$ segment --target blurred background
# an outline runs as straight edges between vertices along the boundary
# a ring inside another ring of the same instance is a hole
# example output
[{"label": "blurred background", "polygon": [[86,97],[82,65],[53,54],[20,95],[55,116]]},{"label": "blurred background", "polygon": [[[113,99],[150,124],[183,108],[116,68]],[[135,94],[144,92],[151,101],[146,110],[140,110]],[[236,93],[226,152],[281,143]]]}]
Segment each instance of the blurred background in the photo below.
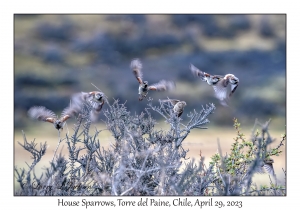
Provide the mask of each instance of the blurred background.
[{"label": "blurred background", "polygon": [[[186,114],[194,109],[200,111],[202,106],[208,103],[214,103],[216,107],[215,113],[207,117],[211,122],[206,130],[192,131],[190,136],[184,141],[184,146],[190,150],[190,157],[199,158],[200,149],[207,162],[217,149],[216,138],[220,139],[221,145],[225,152],[229,150],[236,133],[233,127],[233,117],[238,118],[244,133],[249,137],[256,118],[262,123],[272,118],[270,128],[271,136],[276,139],[275,144],[279,142],[286,127],[286,15],[263,15],[241,14],[226,15],[210,14],[172,14],[164,15],[122,14],[118,15],[14,15],[14,121],[15,143],[15,165],[24,166],[24,160],[30,161],[29,155],[15,142],[22,141],[22,129],[26,134],[29,141],[35,138],[37,143],[47,141],[50,146],[49,158],[57,144],[57,132],[51,124],[33,121],[28,118],[27,111],[32,105],[44,106],[58,114],[69,104],[71,95],[81,91],[88,92],[96,89],[90,83],[94,84],[106,94],[111,103],[115,98],[125,103],[131,113],[141,113],[147,106],[147,100],[138,102],[138,84],[129,67],[132,58],[140,58],[143,64],[143,77],[151,84],[163,79],[176,81],[176,89],[169,92],[152,92],[147,95],[153,98],[153,104],[158,103],[158,99],[173,98],[185,100],[188,104],[182,117],[185,123],[188,119]],[[224,75],[230,72],[238,77],[240,82],[229,103],[230,107],[222,107],[215,97],[213,88],[192,75],[189,69],[190,63],[210,74]],[[274,164],[275,172],[282,175],[281,168],[285,168],[285,152]],[[113,139],[108,132],[102,131],[101,144],[107,146]],[[98,123],[92,125],[98,128],[106,128],[102,122],[105,118],[101,112]],[[162,118],[153,112],[160,128],[167,126]],[[68,128],[71,133],[73,123],[68,121]]]}]

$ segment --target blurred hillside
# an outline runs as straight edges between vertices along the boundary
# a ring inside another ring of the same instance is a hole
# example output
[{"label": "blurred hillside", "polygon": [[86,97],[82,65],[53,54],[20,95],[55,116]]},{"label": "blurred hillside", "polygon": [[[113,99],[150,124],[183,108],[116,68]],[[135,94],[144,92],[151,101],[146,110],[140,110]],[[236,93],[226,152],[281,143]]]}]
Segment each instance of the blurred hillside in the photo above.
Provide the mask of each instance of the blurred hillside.
[{"label": "blurred hillside", "polygon": [[[277,119],[279,129],[284,129],[286,109],[286,15],[280,15],[126,15],[14,15],[14,88],[15,128],[28,126],[27,110],[34,105],[40,105],[45,106],[59,114],[69,103],[71,94],[81,91],[88,92],[96,89],[90,83],[100,88],[108,97],[111,102],[114,98],[126,103],[129,111],[138,113],[144,110],[147,104],[146,100],[138,102],[138,84],[129,67],[131,59],[138,57],[142,62],[144,79],[150,83],[155,83],[162,79],[174,80],[177,86],[175,91],[167,92],[152,92],[147,95],[153,98],[156,104],[158,99],[175,98],[186,101],[188,105],[183,117],[190,111],[208,103],[214,103],[217,108],[214,115],[208,117],[213,125],[232,126],[232,118],[237,117],[242,124],[253,125],[255,118],[259,118],[264,122],[270,118]],[[230,101],[230,108],[222,107],[214,96],[213,88],[192,75],[189,69],[190,62],[206,73],[222,75],[229,73],[236,75],[240,80],[240,84]],[[99,118],[104,118],[103,113]]]}]

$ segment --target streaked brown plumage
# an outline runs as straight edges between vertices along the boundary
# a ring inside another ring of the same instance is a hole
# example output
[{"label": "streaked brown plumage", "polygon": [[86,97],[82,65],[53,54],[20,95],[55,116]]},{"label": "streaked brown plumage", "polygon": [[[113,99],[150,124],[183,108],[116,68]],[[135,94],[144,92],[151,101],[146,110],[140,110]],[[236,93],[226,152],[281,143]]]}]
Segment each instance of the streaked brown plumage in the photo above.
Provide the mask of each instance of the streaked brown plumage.
[{"label": "streaked brown plumage", "polygon": [[130,68],[132,69],[133,73],[135,76],[140,85],[139,86],[138,90],[139,96],[139,101],[142,101],[147,95],[149,90],[159,91],[163,91],[170,90],[175,88],[175,83],[172,81],[170,81],[162,80],[157,83],[150,85],[148,85],[148,81],[143,81],[142,66],[142,64],[140,60],[138,59],[134,59],[131,61]]},{"label": "streaked brown plumage", "polygon": [[[203,81],[205,81],[214,88],[215,94],[215,95],[220,101],[223,106],[228,106],[226,102],[227,98],[232,96],[232,95],[235,91],[237,88],[239,83],[239,79],[232,74],[226,74],[225,76],[217,75],[211,75],[198,69],[194,65],[190,64],[190,69],[193,75],[199,77]],[[227,88],[229,84],[231,86],[231,90],[228,96],[227,93],[228,92]]]},{"label": "streaked brown plumage", "polygon": [[57,130],[63,129],[63,125],[64,126],[66,121],[76,113],[76,109],[72,106],[69,106],[64,109],[62,113],[60,118],[57,117],[54,112],[48,109],[43,106],[35,106],[33,107],[32,107],[28,110],[28,114],[31,119],[48,122],[52,123]]},{"label": "streaked brown plumage", "polygon": [[169,102],[173,105],[173,109],[174,113],[178,116],[176,117],[180,117],[182,114],[184,110],[184,107],[188,104],[184,101],[182,101],[175,99],[164,99],[166,100],[161,100],[161,102]]}]

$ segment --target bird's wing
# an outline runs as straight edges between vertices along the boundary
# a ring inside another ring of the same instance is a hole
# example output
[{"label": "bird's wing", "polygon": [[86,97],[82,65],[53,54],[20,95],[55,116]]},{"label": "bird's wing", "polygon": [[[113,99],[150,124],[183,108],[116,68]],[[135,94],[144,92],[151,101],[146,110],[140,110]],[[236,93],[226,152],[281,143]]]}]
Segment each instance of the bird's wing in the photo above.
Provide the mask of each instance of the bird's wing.
[{"label": "bird's wing", "polygon": [[72,104],[72,102],[70,105],[63,110],[61,115],[61,119],[65,117],[66,116],[70,116],[67,119],[71,117],[73,117],[78,113],[80,112],[80,106],[75,105],[77,104]]},{"label": "bird's wing", "polygon": [[[78,92],[80,93],[76,93],[71,96],[71,100],[70,105],[72,108],[72,110],[70,107],[69,111],[76,110],[76,112],[80,112],[83,106],[83,105],[88,97],[89,97],[89,94],[84,92]],[[68,111],[67,109],[66,111]]]},{"label": "bird's wing", "polygon": [[200,78],[202,81],[206,81],[205,77],[206,75],[208,76],[210,75],[200,70],[192,64],[190,64],[190,69],[193,75],[199,77],[200,77]]},{"label": "bird's wing", "polygon": [[87,97],[88,99],[89,94],[84,92],[79,92],[81,93],[76,93],[71,96],[71,103],[74,104],[81,106],[81,105],[86,99]]},{"label": "bird's wing", "polygon": [[46,118],[44,121],[48,122],[53,123],[56,121],[56,118],[53,118],[49,117],[51,118]]},{"label": "bird's wing", "polygon": [[42,106],[35,106],[33,107],[28,110],[28,114],[30,118],[41,121],[49,121],[46,119],[51,118],[55,119],[56,117],[55,113],[52,111]]},{"label": "bird's wing", "polygon": [[269,174],[273,176],[274,176],[274,169],[272,164],[271,163],[269,164],[270,163],[265,163],[263,166],[264,170]]},{"label": "bird's wing", "polygon": [[81,107],[82,107],[84,103],[88,102],[93,99],[94,95],[97,91],[93,91],[93,92],[86,93],[88,92],[82,92],[74,94],[71,99],[73,104],[75,104]]},{"label": "bird's wing", "polygon": [[214,91],[215,91],[215,95],[218,99],[222,101],[226,99],[227,97],[227,91],[226,80],[224,84],[224,80],[222,80],[217,83],[218,84],[213,85]]},{"label": "bird's wing", "polygon": [[234,93],[238,86],[238,84],[232,84],[231,87],[231,91],[229,95],[230,96],[232,96],[233,92]]},{"label": "bird's wing", "polygon": [[130,68],[132,69],[133,73],[140,84],[144,83],[143,82],[142,75],[142,64],[140,60],[139,59],[135,59],[131,61]]},{"label": "bird's wing", "polygon": [[62,122],[64,122],[72,116],[69,115],[65,115],[61,117],[60,120]]},{"label": "bird's wing", "polygon": [[158,82],[158,83],[150,85],[148,88],[150,90],[163,91],[170,90],[175,88],[175,83],[172,81],[161,80],[161,81]]},{"label": "bird's wing", "polygon": [[81,99],[79,100],[83,101],[87,101],[93,97],[92,93],[94,92],[88,92],[90,93],[85,92],[81,92],[81,96],[80,97]]}]

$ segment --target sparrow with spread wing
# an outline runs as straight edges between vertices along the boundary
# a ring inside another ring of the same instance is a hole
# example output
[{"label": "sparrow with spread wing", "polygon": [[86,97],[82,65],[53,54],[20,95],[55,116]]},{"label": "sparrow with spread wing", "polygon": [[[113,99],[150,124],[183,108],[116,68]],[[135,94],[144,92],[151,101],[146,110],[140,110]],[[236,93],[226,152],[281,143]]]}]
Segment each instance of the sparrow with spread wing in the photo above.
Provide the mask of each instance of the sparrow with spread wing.
[{"label": "sparrow with spread wing", "polygon": [[166,100],[161,100],[161,102],[169,102],[173,105],[173,109],[174,113],[178,116],[176,117],[180,117],[182,114],[184,110],[184,107],[188,104],[184,101],[182,101],[175,99],[164,99]]},{"label": "sparrow with spread wing", "polygon": [[57,130],[63,129],[63,125],[64,126],[66,121],[76,113],[76,108],[71,105],[67,107],[63,110],[63,111],[60,118],[57,117],[54,112],[48,109],[43,106],[36,106],[32,107],[28,110],[28,114],[31,119],[52,123]]},{"label": "sparrow with spread wing", "polygon": [[139,83],[140,84],[138,89],[139,97],[139,101],[142,101],[147,95],[149,90],[159,91],[163,91],[170,90],[175,88],[175,83],[172,81],[170,81],[162,80],[157,83],[150,85],[148,85],[148,81],[143,81],[142,74],[142,64],[140,60],[138,59],[134,59],[133,61],[132,59],[130,66],[136,78]]},{"label": "sparrow with spread wing", "polygon": [[[205,81],[214,88],[215,94],[215,95],[220,101],[223,106],[228,106],[226,102],[227,99],[232,96],[232,95],[235,91],[237,88],[239,83],[239,79],[235,76],[232,74],[226,74],[225,76],[217,75],[211,75],[198,69],[194,65],[190,64],[190,69],[193,75],[199,77],[203,81]],[[231,89],[229,95],[228,94],[228,88],[227,88],[230,84]]]},{"label": "sparrow with spread wing", "polygon": [[263,170],[262,171],[262,172],[267,173],[273,176],[274,178],[275,176],[275,174],[273,166],[274,160],[270,158],[269,159],[265,159],[262,164],[262,166],[261,166]]},{"label": "sparrow with spread wing", "polygon": [[77,112],[81,112],[80,111],[82,107],[85,102],[89,103],[93,108],[90,113],[90,116],[92,121],[96,121],[99,114],[105,102],[105,96],[103,92],[97,91],[93,91],[88,93],[86,92],[77,93],[73,95],[72,94],[71,101],[74,105],[76,108]]}]

